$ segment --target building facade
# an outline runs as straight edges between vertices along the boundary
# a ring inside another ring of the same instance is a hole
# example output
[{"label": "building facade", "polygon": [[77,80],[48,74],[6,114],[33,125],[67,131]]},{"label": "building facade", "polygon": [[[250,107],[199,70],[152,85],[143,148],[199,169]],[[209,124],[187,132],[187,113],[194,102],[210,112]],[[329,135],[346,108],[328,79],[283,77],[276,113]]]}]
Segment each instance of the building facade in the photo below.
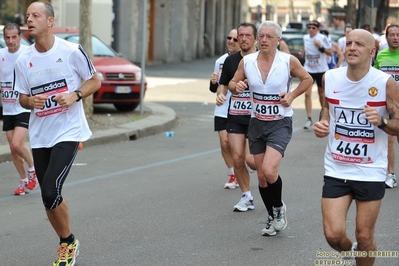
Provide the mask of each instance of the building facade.
[{"label": "building facade", "polygon": [[[131,1],[113,0],[92,0],[92,32],[132,62],[139,63],[144,49],[146,63],[161,63],[179,61],[185,61],[212,56],[219,55],[225,52],[225,38],[229,31],[245,20],[247,9],[246,2],[242,0],[136,0]],[[56,26],[79,26],[79,0],[50,0],[57,14]],[[145,16],[146,30],[145,39],[143,41],[143,16]],[[144,1],[146,1],[146,11],[144,11]]]},{"label": "building facade", "polygon": [[[113,46],[115,50],[132,62],[141,62],[142,53],[144,49],[146,63],[161,63],[177,61],[185,61],[220,55],[225,52],[225,38],[229,31],[245,21],[256,24],[263,20],[273,20],[284,26],[291,20],[296,21],[318,19],[330,26],[334,26],[345,18],[344,8],[347,0],[193,0],[92,0],[92,32],[106,43]],[[52,4],[54,8],[56,17],[55,26],[79,27],[79,0],[43,0]],[[15,13],[26,14],[26,8],[35,0],[3,0],[4,3],[0,6],[0,14],[4,23],[10,21]],[[399,15],[399,0],[390,0],[390,22],[397,22]],[[146,11],[142,10],[146,2]],[[143,29],[146,33],[143,41]],[[145,29],[143,23],[145,17]]]},{"label": "building facade", "polygon": [[229,31],[245,19],[246,5],[242,0],[147,0],[147,29],[146,40],[142,40],[143,0],[135,1],[122,1],[118,10],[116,10],[114,28],[115,33],[114,45],[115,49],[134,61],[140,58],[144,46],[147,50],[147,63],[156,63],[191,60],[225,53],[225,38]]}]

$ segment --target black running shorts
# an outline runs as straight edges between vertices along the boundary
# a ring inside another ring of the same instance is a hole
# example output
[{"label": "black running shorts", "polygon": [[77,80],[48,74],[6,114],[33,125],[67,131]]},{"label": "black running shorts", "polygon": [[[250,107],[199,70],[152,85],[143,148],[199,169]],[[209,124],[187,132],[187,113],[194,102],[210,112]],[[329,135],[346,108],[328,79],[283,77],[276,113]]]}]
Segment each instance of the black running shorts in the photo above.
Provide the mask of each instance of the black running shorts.
[{"label": "black running shorts", "polygon": [[3,116],[3,131],[7,131],[14,130],[15,127],[19,127],[28,128],[29,124],[30,112],[25,112],[15,115],[7,115]]},{"label": "black running shorts", "polygon": [[313,79],[315,81],[316,81],[317,86],[321,88],[322,86],[322,76],[323,76],[325,72],[320,72],[322,73],[309,73]]},{"label": "black running shorts", "polygon": [[244,134],[246,137],[247,139],[248,135],[248,129],[249,125],[247,124],[237,123],[233,121],[228,120],[227,127],[226,129],[228,133],[239,134]]},{"label": "black running shorts", "polygon": [[221,131],[226,130],[227,126],[227,122],[228,122],[227,118],[226,118],[215,116],[214,119],[214,131],[218,131],[217,132]]},{"label": "black running shorts", "polygon": [[322,198],[338,198],[347,195],[353,195],[353,199],[354,198],[361,201],[371,201],[380,200],[384,197],[385,193],[385,182],[375,182],[355,181],[335,178],[327,176],[324,176],[324,183],[322,191]]}]

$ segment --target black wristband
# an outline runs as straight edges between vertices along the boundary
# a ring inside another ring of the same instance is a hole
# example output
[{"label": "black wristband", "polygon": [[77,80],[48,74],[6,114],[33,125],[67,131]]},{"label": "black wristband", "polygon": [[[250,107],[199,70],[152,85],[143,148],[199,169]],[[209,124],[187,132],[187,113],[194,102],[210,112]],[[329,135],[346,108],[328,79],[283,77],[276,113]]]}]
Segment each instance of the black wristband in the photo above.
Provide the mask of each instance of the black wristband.
[{"label": "black wristband", "polygon": [[386,127],[388,122],[388,119],[385,118],[381,116],[381,125],[377,126],[378,128],[382,129]]},{"label": "black wristband", "polygon": [[319,47],[318,50],[322,53],[324,53],[325,49],[324,47]]},{"label": "black wristband", "polygon": [[213,85],[211,81],[210,84],[209,88],[211,92],[216,93],[217,89],[218,89],[219,83],[217,82],[214,84]]}]

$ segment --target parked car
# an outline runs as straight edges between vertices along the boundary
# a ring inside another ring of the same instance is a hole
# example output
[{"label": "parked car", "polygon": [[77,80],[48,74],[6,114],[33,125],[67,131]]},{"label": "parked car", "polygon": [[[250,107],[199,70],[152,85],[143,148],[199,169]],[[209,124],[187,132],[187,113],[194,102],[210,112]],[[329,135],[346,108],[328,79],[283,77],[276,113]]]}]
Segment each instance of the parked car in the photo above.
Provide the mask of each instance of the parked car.
[{"label": "parked car", "polygon": [[[101,87],[93,96],[93,103],[112,103],[118,111],[132,111],[140,104],[141,80],[142,73],[140,68],[126,59],[103,42],[97,37],[93,35],[92,38],[92,45],[93,63],[101,80]],[[77,28],[60,28],[55,27],[52,32],[60,38],[76,43],[79,43],[79,32]],[[145,80],[144,87],[144,94],[147,88],[147,84]]]},{"label": "parked car", "polygon": [[309,21],[290,21],[284,28],[283,26],[283,30],[291,30],[306,31]]},{"label": "parked car", "polygon": [[306,33],[307,32],[300,34],[293,33],[295,34],[287,34],[283,32],[282,38],[286,43],[289,49],[291,54],[297,58],[298,58],[302,65],[304,65],[304,58],[303,58],[299,56],[299,52],[304,49],[304,46],[303,37]]}]

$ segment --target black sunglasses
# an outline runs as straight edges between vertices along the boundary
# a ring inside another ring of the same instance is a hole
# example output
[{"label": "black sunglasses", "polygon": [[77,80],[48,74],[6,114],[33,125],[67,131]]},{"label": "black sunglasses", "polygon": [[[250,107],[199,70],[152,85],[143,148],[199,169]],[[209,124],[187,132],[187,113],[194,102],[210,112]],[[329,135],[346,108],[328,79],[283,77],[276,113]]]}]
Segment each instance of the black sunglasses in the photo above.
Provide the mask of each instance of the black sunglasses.
[{"label": "black sunglasses", "polygon": [[226,36],[227,40],[232,40],[232,38],[234,42],[238,42],[238,39],[236,38],[230,37],[232,36],[227,36],[227,38]]}]

